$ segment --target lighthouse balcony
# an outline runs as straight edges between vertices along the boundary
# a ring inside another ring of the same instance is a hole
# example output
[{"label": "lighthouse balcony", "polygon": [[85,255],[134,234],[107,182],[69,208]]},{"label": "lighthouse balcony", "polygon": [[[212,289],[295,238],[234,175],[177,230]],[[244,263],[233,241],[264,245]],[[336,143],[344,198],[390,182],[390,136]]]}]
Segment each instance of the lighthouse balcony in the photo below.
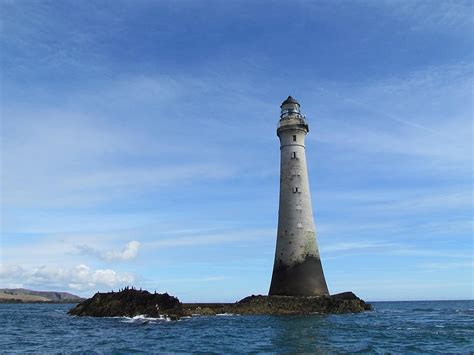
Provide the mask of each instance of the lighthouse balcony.
[{"label": "lighthouse balcony", "polygon": [[294,128],[300,128],[309,131],[308,123],[307,122],[304,116],[300,115],[291,115],[293,116],[288,116],[279,120],[277,127],[277,131]]}]

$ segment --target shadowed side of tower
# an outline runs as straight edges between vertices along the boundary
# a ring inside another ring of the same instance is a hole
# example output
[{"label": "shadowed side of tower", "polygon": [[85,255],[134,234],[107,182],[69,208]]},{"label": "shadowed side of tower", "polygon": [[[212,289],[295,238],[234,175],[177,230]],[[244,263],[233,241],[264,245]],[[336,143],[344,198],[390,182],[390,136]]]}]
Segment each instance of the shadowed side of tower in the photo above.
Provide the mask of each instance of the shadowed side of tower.
[{"label": "shadowed side of tower", "polygon": [[324,275],[317,246],[316,237],[308,179],[305,151],[305,138],[309,128],[305,118],[301,115],[299,103],[290,96],[281,104],[281,114],[277,134],[280,140],[281,159],[280,166],[280,195],[277,240],[273,273],[269,294],[274,295],[302,296],[329,295]]}]

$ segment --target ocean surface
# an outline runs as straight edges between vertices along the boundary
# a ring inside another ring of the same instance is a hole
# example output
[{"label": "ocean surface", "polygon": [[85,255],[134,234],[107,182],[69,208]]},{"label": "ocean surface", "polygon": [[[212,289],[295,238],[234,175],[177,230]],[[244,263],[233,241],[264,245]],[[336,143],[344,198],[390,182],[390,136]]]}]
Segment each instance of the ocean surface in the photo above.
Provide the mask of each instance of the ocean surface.
[{"label": "ocean surface", "polygon": [[210,317],[197,317],[174,321],[138,317],[132,318],[97,318],[68,316],[67,311],[74,305],[64,304],[0,304],[0,353],[22,352],[45,353],[130,353],[134,352],[155,353],[169,352],[188,353],[194,352],[209,353],[245,353],[249,352],[272,353],[387,353],[470,353],[474,352],[474,301],[421,301],[417,302],[373,302],[374,311],[359,314],[295,316],[248,316],[226,315]]}]

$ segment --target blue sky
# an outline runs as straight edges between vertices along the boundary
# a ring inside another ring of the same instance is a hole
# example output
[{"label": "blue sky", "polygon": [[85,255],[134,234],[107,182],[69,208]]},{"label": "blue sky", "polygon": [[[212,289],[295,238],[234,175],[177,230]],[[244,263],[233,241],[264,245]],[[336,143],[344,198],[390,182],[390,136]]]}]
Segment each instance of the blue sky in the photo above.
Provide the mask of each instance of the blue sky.
[{"label": "blue sky", "polygon": [[472,141],[473,7],[471,1],[113,1],[6,1],[1,1],[1,223],[0,286],[70,291],[85,296],[131,284],[151,290],[166,291],[185,301],[234,301],[250,294],[267,294],[273,265],[278,207],[279,143],[275,133],[280,103],[290,94],[298,99],[310,123],[306,154],[321,258],[331,293],[351,290],[367,300],[460,299],[473,298]]}]

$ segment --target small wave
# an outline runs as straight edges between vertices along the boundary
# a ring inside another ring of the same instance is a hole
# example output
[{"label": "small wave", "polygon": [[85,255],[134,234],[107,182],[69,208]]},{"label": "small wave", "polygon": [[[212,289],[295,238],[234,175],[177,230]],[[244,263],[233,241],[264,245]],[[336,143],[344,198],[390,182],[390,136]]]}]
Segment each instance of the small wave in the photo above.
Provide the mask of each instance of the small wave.
[{"label": "small wave", "polygon": [[235,316],[235,314],[231,313],[220,313],[216,314],[216,316]]},{"label": "small wave", "polygon": [[136,315],[138,316],[130,317],[113,317],[116,318],[123,318],[122,322],[125,323],[131,323],[146,324],[150,323],[155,325],[157,321],[170,321],[172,320],[168,317],[161,315],[157,318],[153,317],[148,317],[144,315]]},{"label": "small wave", "polygon": [[455,313],[459,313],[472,314],[474,311],[474,309],[455,309],[454,311]]}]

